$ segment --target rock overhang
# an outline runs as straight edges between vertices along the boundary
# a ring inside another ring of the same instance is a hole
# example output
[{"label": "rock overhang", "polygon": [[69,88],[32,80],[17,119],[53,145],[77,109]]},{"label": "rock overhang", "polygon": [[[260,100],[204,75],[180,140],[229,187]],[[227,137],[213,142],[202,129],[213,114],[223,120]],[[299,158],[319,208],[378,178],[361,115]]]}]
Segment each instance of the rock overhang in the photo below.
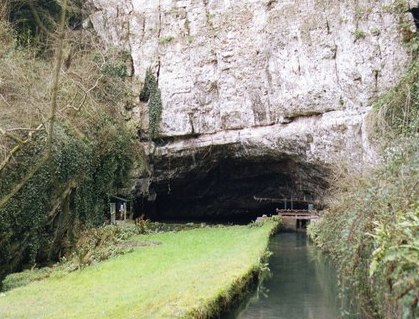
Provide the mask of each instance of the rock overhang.
[{"label": "rock overhang", "polygon": [[[263,214],[275,214],[275,208],[283,208],[288,202],[288,208],[292,205],[296,208],[307,208],[309,203],[321,205],[322,197],[328,187],[329,167],[303,162],[297,157],[286,154],[272,156],[268,154],[255,156],[237,156],[237,148],[230,149],[226,145],[206,151],[211,153],[197,152],[190,156],[186,156],[176,159],[159,160],[154,162],[154,173],[160,178],[151,180],[148,186],[148,198],[152,199],[138,208],[146,210],[146,216],[161,219],[200,219],[249,220]],[[136,198],[144,198],[144,193]]]}]

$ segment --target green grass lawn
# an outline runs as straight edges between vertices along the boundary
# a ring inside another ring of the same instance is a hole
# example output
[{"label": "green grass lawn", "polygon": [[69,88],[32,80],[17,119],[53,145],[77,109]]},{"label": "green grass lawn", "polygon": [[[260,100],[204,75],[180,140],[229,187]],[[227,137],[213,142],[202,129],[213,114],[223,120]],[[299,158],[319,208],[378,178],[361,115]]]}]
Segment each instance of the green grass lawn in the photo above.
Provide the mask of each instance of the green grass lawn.
[{"label": "green grass lawn", "polygon": [[137,236],[133,240],[142,241],[160,241],[161,245],[135,248],[133,252],[119,256],[83,270],[62,276],[53,276],[45,280],[31,283],[24,287],[17,288],[0,295],[0,318],[90,318],[165,318],[190,317],[192,313],[205,313],[220,296],[227,295],[231,287],[259,265],[259,261],[267,247],[269,234],[275,226],[270,220],[260,227],[235,226],[214,228],[203,228],[173,233],[165,233]]}]

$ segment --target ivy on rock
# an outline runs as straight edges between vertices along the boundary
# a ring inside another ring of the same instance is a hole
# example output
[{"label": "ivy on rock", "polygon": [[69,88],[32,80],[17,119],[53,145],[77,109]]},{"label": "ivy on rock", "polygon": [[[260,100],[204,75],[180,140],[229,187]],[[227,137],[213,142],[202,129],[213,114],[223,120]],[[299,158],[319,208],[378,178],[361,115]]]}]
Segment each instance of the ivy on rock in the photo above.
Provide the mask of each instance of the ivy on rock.
[{"label": "ivy on rock", "polygon": [[159,126],[161,118],[162,110],[161,90],[158,87],[158,83],[156,78],[152,72],[150,68],[147,68],[146,74],[143,88],[140,94],[140,101],[144,102],[148,102],[149,112],[149,140],[155,140],[159,135]]},{"label": "ivy on rock", "polygon": [[[133,165],[135,156],[130,133],[124,128],[119,127],[109,119],[103,118],[98,120],[94,136],[82,139],[73,135],[70,129],[59,125],[55,130],[55,139],[51,157],[18,192],[0,210],[0,277],[8,273],[19,270],[26,265],[45,262],[63,255],[74,242],[80,225],[91,226],[103,224],[109,196],[127,184],[127,177]],[[0,197],[5,196],[41,158],[47,143],[46,135],[40,135],[23,151],[18,154],[15,162],[0,173]]]}]

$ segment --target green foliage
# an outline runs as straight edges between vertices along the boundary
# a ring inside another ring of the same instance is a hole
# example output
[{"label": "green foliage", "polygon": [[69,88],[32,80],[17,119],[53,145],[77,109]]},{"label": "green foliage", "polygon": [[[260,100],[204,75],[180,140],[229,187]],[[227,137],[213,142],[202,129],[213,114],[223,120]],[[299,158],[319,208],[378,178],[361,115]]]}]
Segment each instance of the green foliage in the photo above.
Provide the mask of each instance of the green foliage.
[{"label": "green foliage", "polygon": [[[65,252],[74,242],[79,224],[95,226],[103,223],[108,201],[108,197],[126,184],[126,178],[132,166],[134,155],[131,149],[131,135],[123,129],[118,129],[111,121],[98,119],[97,132],[90,140],[82,140],[72,135],[63,127],[57,129],[53,152],[49,161],[43,165],[21,190],[0,209],[0,240],[2,247],[0,254],[1,263],[0,274],[15,271],[25,264],[32,264],[39,260],[53,258]],[[9,166],[0,173],[1,184],[0,189],[0,197],[6,196],[40,158],[45,148],[46,136],[39,136],[30,146],[19,153],[14,164]]]},{"label": "green foliage", "polygon": [[[117,107],[128,98],[127,84],[121,76],[125,69],[123,53],[111,52],[100,47],[92,36],[86,33],[73,39],[70,32],[65,42],[71,49],[72,62],[69,73],[63,69],[57,100],[59,110],[55,124],[52,152],[45,163],[48,136],[46,132],[47,125],[30,135],[29,131],[13,128],[35,128],[49,117],[50,96],[51,61],[33,54],[31,50],[16,46],[16,36],[7,24],[0,23],[0,110],[3,115],[0,120],[0,127],[5,130],[10,129],[14,132],[14,139],[0,133],[0,159],[5,166],[0,172],[0,199],[7,198],[26,177],[34,174],[0,209],[0,279],[4,274],[26,268],[34,264],[56,260],[70,250],[76,241],[79,229],[102,224],[108,207],[108,198],[127,186],[129,173],[136,158],[136,146],[131,133],[126,127]],[[12,150],[17,147],[19,151],[12,154]],[[13,156],[7,161],[9,154]]]},{"label": "green foliage", "polygon": [[366,34],[363,30],[359,29],[356,29],[354,33],[355,39],[358,40],[364,39],[366,38]]},{"label": "green foliage", "polygon": [[112,65],[108,64],[104,66],[103,71],[103,73],[111,77],[116,77],[123,78],[127,76],[127,68],[125,63],[120,62],[120,63]]},{"label": "green foliage", "polygon": [[163,44],[162,45],[172,42],[175,38],[175,37],[170,35],[170,36],[161,37],[159,40],[159,44]]},{"label": "green foliage", "polygon": [[99,262],[120,254],[121,254],[125,251],[121,248],[116,246],[118,233],[120,228],[115,226],[106,226],[104,227],[87,229],[78,236],[78,239],[73,252],[69,258],[77,268],[88,266]]},{"label": "green foliage", "polygon": [[[95,92],[95,99],[102,104],[109,104],[127,107],[131,101],[132,88],[131,88],[129,76],[130,76],[129,66],[131,62],[129,54],[125,51],[111,49],[103,52],[97,52],[95,49],[92,59],[97,66],[100,73],[100,76],[98,88]],[[88,59],[84,58],[83,64]]]},{"label": "green foliage", "polygon": [[162,110],[162,108],[161,93],[159,88],[156,88],[152,95],[150,96],[149,105],[149,135],[151,139],[156,139],[159,135],[159,126],[161,118]]},{"label": "green foliage", "polygon": [[151,141],[157,138],[159,134],[158,131],[161,118],[162,110],[161,92],[158,86],[157,79],[153,74],[150,68],[146,71],[146,75],[143,88],[140,94],[140,101],[148,101],[149,113],[149,137]]},{"label": "green foliage", "polygon": [[281,217],[278,215],[274,215],[271,217],[274,222],[282,223],[281,222]]},{"label": "green foliage", "polygon": [[29,284],[30,282],[42,280],[49,277],[53,269],[45,267],[46,268],[34,269],[26,270],[22,272],[10,274],[3,280],[3,291],[6,291]]},{"label": "green foliage", "polygon": [[143,87],[141,92],[140,95],[140,100],[144,102],[145,102],[149,101],[150,97],[153,93],[152,93],[157,87],[157,81],[155,77],[152,72],[151,68],[150,68],[148,69],[147,69]]},{"label": "green foliage", "polygon": [[278,216],[271,217],[263,216],[264,217],[259,217],[254,221],[253,221],[250,223],[248,225],[249,228],[258,227],[262,227],[265,223],[274,221],[275,222],[280,222],[278,221],[280,220],[276,219],[273,218]]},{"label": "green foliage", "polygon": [[417,257],[418,241],[417,220],[418,216],[417,203],[418,195],[417,182],[419,178],[419,144],[417,138],[413,138],[387,150],[385,166],[366,176],[353,177],[338,190],[335,201],[325,214],[322,220],[309,226],[309,234],[318,247],[329,254],[337,266],[342,289],[350,288],[355,294],[367,318],[414,318],[413,311],[415,305],[412,295],[417,296]]},{"label": "green foliage", "polygon": [[102,73],[107,76],[110,77],[115,77],[123,79],[124,78],[128,76],[128,72],[126,63],[125,63],[124,59],[120,59],[115,61],[110,61],[104,64],[102,68]]},{"label": "green foliage", "polygon": [[374,107],[378,115],[376,116],[375,127],[379,137],[393,138],[398,135],[409,136],[416,134],[419,129],[419,61],[413,61],[405,75],[401,79],[397,86],[396,86],[386,94],[380,98]]},{"label": "green foliage", "polygon": [[395,221],[385,220],[381,222],[376,222],[373,234],[375,245],[375,249],[372,255],[372,260],[370,266],[370,277],[379,279],[384,277],[387,281],[388,288],[396,298],[400,301],[403,312],[403,318],[417,318],[419,314],[419,310],[417,297],[419,292],[419,202],[415,202],[406,212],[401,211],[397,212],[394,217]]},{"label": "green foliage", "polygon": [[404,14],[407,9],[408,6],[405,0],[394,0],[391,4],[387,5],[384,5],[383,8],[385,12],[400,14]]},{"label": "green foliage", "polygon": [[[19,0],[15,1],[5,0],[7,8],[7,20],[13,25],[17,32],[17,41],[20,46],[25,47],[36,47],[40,53],[49,48],[50,43],[48,40],[50,34],[54,33],[60,17],[61,11],[61,2],[57,0],[45,0],[23,1]],[[66,24],[71,28],[75,28],[79,26],[83,18],[83,2],[80,0],[68,0],[67,9],[67,19]]]}]

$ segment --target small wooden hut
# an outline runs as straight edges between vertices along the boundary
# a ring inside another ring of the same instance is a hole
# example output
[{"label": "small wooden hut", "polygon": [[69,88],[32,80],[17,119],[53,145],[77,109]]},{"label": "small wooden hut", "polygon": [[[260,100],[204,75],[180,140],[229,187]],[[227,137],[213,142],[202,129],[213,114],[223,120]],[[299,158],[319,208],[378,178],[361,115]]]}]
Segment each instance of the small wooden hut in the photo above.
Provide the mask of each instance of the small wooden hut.
[{"label": "small wooden hut", "polygon": [[117,196],[111,196],[110,199],[110,220],[111,224],[116,224],[116,221],[119,220],[126,221],[127,217],[127,205],[129,201],[130,200]]}]

